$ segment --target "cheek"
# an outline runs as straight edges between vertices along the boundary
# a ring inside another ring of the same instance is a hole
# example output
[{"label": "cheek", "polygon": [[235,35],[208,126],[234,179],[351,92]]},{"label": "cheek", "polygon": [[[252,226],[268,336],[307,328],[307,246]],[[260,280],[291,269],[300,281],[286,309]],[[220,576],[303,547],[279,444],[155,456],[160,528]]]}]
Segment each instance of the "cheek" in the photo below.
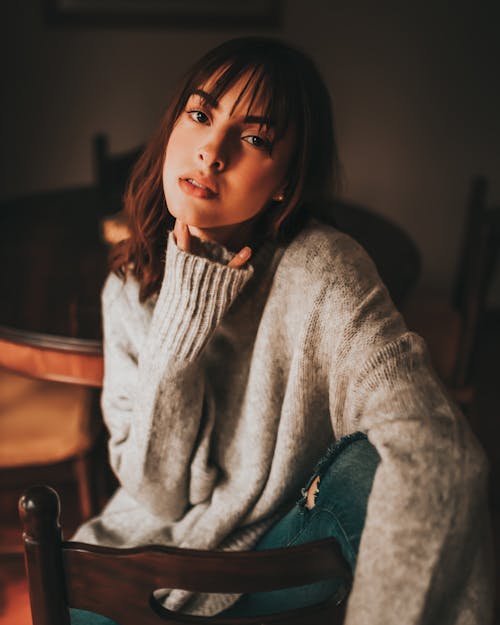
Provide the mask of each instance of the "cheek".
[{"label": "cheek", "polygon": [[176,173],[179,168],[179,163],[182,158],[182,148],[183,142],[179,138],[179,134],[174,127],[166,147],[162,173],[164,190],[166,193],[167,189],[167,185],[171,185],[176,176]]},{"label": "cheek", "polygon": [[168,192],[168,186],[169,182],[168,173],[171,170],[169,166],[169,162],[167,156],[167,154],[165,154],[162,173],[163,189],[165,197],[167,196]]},{"label": "cheek", "polygon": [[162,173],[163,191],[166,202],[170,209],[174,199],[176,190],[175,187],[176,181],[176,177],[175,173],[176,169],[175,164],[175,155],[177,154],[176,150],[172,150],[173,146],[170,140],[165,153]]},{"label": "cheek", "polygon": [[165,152],[165,156],[163,166],[163,171],[164,179],[168,171],[173,169],[175,165],[175,154],[178,152],[175,148],[175,139],[172,135],[168,142]]},{"label": "cheek", "polygon": [[272,197],[276,192],[280,183],[274,170],[264,171],[261,166],[257,168],[252,168],[244,173],[237,186],[237,202],[244,214],[245,220],[266,208],[270,204]]},{"label": "cheek", "polygon": [[162,175],[163,183],[165,186],[166,175],[168,170],[168,166],[167,153],[165,152],[162,170]]},{"label": "cheek", "polygon": [[165,152],[164,168],[164,172],[168,169],[175,169],[177,165],[182,158],[183,153],[187,144],[187,140],[183,131],[182,126],[176,125],[173,129],[168,140]]},{"label": "cheek", "polygon": [[245,186],[264,196],[274,194],[283,181],[284,173],[281,168],[274,166],[268,168],[260,166],[259,167],[251,168],[245,177]]}]

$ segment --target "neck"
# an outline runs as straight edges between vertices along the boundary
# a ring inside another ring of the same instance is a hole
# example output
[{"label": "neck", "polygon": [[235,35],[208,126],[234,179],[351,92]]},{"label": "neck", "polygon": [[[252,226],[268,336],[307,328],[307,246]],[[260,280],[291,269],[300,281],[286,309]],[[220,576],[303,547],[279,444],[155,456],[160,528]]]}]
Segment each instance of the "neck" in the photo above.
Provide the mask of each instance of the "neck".
[{"label": "neck", "polygon": [[189,226],[189,230],[191,235],[203,240],[213,241],[223,245],[232,252],[239,252],[246,244],[252,248],[256,237],[257,216],[246,221],[236,224],[229,225],[210,228],[200,228],[193,226]]}]

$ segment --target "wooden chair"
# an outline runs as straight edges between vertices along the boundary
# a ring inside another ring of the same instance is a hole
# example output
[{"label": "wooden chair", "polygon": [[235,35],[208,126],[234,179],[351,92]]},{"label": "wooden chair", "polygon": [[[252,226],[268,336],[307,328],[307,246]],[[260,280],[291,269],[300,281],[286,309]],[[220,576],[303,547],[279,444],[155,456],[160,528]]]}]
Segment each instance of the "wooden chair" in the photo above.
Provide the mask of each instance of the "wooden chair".
[{"label": "wooden chair", "polygon": [[121,153],[111,154],[109,147],[109,141],[107,135],[103,134],[97,134],[93,140],[93,155],[95,178],[100,197],[101,211],[104,215],[114,214],[120,211],[122,207],[122,197],[126,183],[133,166],[142,152],[143,147],[138,147]]},{"label": "wooden chair", "polygon": [[454,398],[465,410],[469,410],[474,398],[473,360],[478,330],[485,307],[485,302],[498,254],[498,209],[489,208],[486,201],[487,183],[484,177],[477,177],[472,182],[468,200],[461,247],[451,298],[440,294],[416,293],[403,309],[403,314],[410,328],[423,336],[427,343],[436,371]]},{"label": "wooden chair", "polygon": [[142,146],[121,153],[111,154],[107,135],[99,134],[94,137],[93,144],[93,156],[96,185],[99,197],[100,211],[103,216],[101,223],[101,235],[103,240],[110,244],[115,244],[129,236],[126,218],[122,209],[122,200],[128,178],[135,163],[143,150]]},{"label": "wooden chair", "polygon": [[160,588],[181,588],[198,592],[220,592],[231,593],[264,591],[298,586],[333,577],[344,579],[349,585],[351,577],[349,566],[342,557],[338,543],[332,538],[292,547],[265,551],[230,552],[194,550],[154,546],[129,549],[103,548],[76,542],[63,542],[59,521],[59,501],[56,491],[40,485],[27,491],[18,504],[24,531],[25,558],[34,625],[69,625],[69,606],[108,616],[121,625],[158,625],[163,621],[171,624],[256,625],[271,623],[275,625],[341,625],[344,616],[345,599],[339,604],[332,600],[312,606],[264,616],[240,618],[197,617],[168,611],[153,599],[153,590]]},{"label": "wooden chair", "polygon": [[[58,484],[70,481],[76,485],[81,520],[87,519],[98,511],[98,475],[95,452],[101,430],[101,423],[96,396],[91,387],[100,387],[102,376],[102,356],[82,353],[68,349],[60,350],[25,344],[0,338],[0,486],[4,489],[24,489],[35,480]],[[21,545],[2,544],[0,549],[3,553],[20,551]]]}]

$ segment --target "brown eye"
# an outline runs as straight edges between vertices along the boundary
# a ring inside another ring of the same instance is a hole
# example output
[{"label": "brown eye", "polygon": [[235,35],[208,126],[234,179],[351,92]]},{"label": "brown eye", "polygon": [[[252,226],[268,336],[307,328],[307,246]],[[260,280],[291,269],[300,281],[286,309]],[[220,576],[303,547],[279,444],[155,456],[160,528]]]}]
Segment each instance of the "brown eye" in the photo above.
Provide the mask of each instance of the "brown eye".
[{"label": "brown eye", "polygon": [[202,111],[198,110],[191,110],[193,111],[188,111],[188,114],[191,118],[194,121],[201,124],[206,124],[209,120],[208,116]]},{"label": "brown eye", "polygon": [[271,142],[256,135],[243,136],[243,140],[255,147],[261,149],[265,149],[269,150],[271,146]]}]

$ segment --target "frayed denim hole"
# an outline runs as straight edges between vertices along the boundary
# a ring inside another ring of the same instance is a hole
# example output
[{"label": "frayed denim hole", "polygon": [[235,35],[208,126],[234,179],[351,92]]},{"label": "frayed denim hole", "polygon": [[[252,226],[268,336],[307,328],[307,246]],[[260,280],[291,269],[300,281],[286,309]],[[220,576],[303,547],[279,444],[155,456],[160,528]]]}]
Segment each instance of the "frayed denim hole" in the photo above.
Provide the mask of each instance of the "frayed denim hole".
[{"label": "frayed denim hole", "polygon": [[[297,499],[296,504],[298,508],[299,514],[304,515],[311,511],[306,507],[307,495],[307,487],[305,487],[301,489],[301,496]],[[310,482],[312,483],[312,482],[313,477]]]},{"label": "frayed denim hole", "polygon": [[317,476],[317,472],[314,472],[308,480],[306,484],[301,490],[301,496],[306,499],[307,497],[307,493],[312,485]]},{"label": "frayed denim hole", "polygon": [[[319,460],[314,469],[311,476],[304,487],[301,490],[301,494],[296,503],[301,514],[305,514],[311,512],[314,508],[309,509],[306,505],[307,499],[307,494],[314,480],[319,476],[321,481],[321,479],[331,465],[342,452],[347,447],[352,443],[359,440],[367,439],[366,434],[358,431],[344,437],[338,441],[330,444],[324,456]],[[316,502],[317,493],[315,493],[315,500]]]},{"label": "frayed denim hole", "polygon": [[318,474],[321,478],[341,453],[351,444],[359,440],[367,439],[366,433],[356,432],[342,438],[342,439],[331,444],[324,455],[317,464],[313,472],[313,477],[309,480],[309,486]]}]

